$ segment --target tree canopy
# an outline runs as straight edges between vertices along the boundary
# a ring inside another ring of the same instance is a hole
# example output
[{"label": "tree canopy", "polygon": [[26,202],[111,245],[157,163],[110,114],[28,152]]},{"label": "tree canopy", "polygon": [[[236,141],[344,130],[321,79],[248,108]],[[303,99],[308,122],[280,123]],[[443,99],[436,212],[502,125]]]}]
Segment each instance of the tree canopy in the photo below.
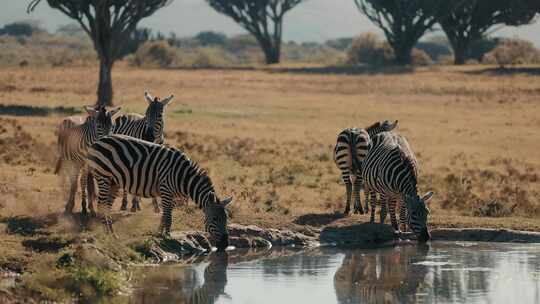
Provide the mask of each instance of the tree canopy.
[{"label": "tree canopy", "polygon": [[[130,38],[138,23],[142,19],[151,15],[157,10],[169,4],[172,0],[44,0],[52,8],[56,9],[78,22],[79,24],[92,40],[100,62],[100,70],[97,97],[97,104],[110,105],[113,97],[111,71],[115,60],[121,56],[123,47]],[[42,0],[32,0],[29,4],[27,10],[29,12],[33,11]]]},{"label": "tree canopy", "polygon": [[280,62],[280,57],[284,15],[289,11],[302,2],[304,0],[205,0],[209,5],[217,11],[232,18],[236,22],[242,26],[256,38],[265,55],[266,63],[270,64]]}]

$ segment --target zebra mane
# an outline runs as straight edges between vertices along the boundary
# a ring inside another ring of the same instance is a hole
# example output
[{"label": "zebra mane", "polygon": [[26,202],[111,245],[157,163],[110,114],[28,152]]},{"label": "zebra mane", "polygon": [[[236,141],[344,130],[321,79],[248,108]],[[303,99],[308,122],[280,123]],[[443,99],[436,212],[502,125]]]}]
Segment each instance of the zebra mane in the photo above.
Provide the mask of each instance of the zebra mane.
[{"label": "zebra mane", "polygon": [[370,134],[372,134],[372,130],[373,131],[380,127],[381,126],[381,122],[377,121],[379,122],[376,122],[364,129]]}]

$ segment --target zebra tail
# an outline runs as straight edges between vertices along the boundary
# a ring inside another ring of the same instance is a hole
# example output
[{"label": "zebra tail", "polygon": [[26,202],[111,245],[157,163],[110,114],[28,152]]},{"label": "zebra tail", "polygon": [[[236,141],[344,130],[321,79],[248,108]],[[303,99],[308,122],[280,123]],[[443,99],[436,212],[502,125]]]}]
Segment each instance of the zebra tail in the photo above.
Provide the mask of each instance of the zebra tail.
[{"label": "zebra tail", "polygon": [[56,163],[55,167],[54,174],[58,174],[62,166],[62,159],[63,158],[59,157]]},{"label": "zebra tail", "polygon": [[356,141],[355,137],[353,133],[351,133],[352,137],[351,135],[351,157],[353,169],[352,172],[355,176],[360,168],[360,165],[358,161],[357,154],[357,150]]},{"label": "zebra tail", "polygon": [[88,200],[89,204],[90,204],[95,201],[95,192],[94,179],[92,174],[90,173],[88,173],[87,178],[87,188]]}]

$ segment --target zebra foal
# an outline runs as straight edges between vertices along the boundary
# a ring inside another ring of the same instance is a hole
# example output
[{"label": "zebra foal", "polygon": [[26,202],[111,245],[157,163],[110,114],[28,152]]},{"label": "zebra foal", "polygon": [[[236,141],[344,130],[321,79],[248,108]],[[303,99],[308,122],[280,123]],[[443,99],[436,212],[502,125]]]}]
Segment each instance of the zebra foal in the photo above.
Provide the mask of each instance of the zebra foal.
[{"label": "zebra foal", "polygon": [[142,197],[161,197],[162,213],[160,228],[160,232],[166,235],[170,233],[172,221],[172,209],[176,198],[188,197],[195,202],[205,215],[204,224],[210,238],[210,242],[220,250],[225,249],[228,245],[227,216],[226,207],[233,201],[230,197],[220,200],[216,194],[212,181],[204,171],[184,153],[180,150],[159,145],[123,135],[111,135],[102,138],[96,142],[89,148],[86,161],[96,179],[98,186],[98,211],[102,216],[107,230],[112,233],[112,223],[110,215],[113,200],[118,190],[122,189],[128,193]]},{"label": "zebra foal", "polygon": [[[336,145],[334,149],[334,161],[341,172],[341,177],[346,187],[346,205],[344,214],[349,214],[351,200],[354,200],[354,213],[358,213],[363,214],[364,212],[361,205],[361,201],[359,193],[363,183],[361,173],[362,162],[367,154],[372,137],[381,132],[390,131],[397,127],[399,121],[391,122],[387,120],[375,123],[365,129],[349,128],[342,131],[338,136]],[[368,208],[366,203],[366,213]]]},{"label": "zebra foal", "polygon": [[[161,101],[158,97],[153,97],[145,90],[144,95],[148,103],[148,106],[144,116],[132,113],[118,116],[115,121],[114,127],[112,133],[125,135],[160,144],[164,143],[164,111],[167,105],[171,102],[174,97],[172,94]],[[137,210],[141,210],[139,199],[133,195],[131,212],[136,212]],[[127,210],[128,201],[127,196],[127,192],[123,191],[121,210]],[[155,212],[158,213],[160,212],[157,200],[154,197],[152,200]]]},{"label": "zebra foal", "polygon": [[[69,174],[70,182],[69,196],[65,208],[65,213],[73,213],[75,196],[77,191],[77,180],[80,174],[82,214],[87,214],[87,198],[86,191],[88,176],[87,168],[84,164],[85,157],[88,147],[99,138],[110,133],[112,126],[112,117],[122,108],[118,107],[108,111],[103,107],[91,108],[93,107],[84,107],[88,114],[86,118],[78,116],[74,116],[66,118],[62,121],[58,129],[58,144],[59,156],[56,163],[54,173],[58,174],[66,162],[71,165]],[[89,206],[92,214],[95,214],[92,202],[94,194],[90,191],[88,200]]]},{"label": "zebra foal", "polygon": [[[425,242],[431,238],[427,228],[427,218],[429,211],[426,204],[432,198],[433,192],[429,192],[420,198],[417,187],[418,166],[413,153],[405,139],[398,135],[388,132],[383,132],[373,137],[371,147],[364,160],[362,167],[362,177],[366,187],[370,191],[375,191],[381,194],[381,209],[385,203],[389,210],[393,228],[397,231],[399,231],[395,210],[397,203],[401,202],[406,209],[406,216],[407,224],[416,235],[420,242]],[[371,204],[371,222],[374,222],[375,203],[372,199]],[[381,220],[384,220],[383,213],[381,211]]]}]

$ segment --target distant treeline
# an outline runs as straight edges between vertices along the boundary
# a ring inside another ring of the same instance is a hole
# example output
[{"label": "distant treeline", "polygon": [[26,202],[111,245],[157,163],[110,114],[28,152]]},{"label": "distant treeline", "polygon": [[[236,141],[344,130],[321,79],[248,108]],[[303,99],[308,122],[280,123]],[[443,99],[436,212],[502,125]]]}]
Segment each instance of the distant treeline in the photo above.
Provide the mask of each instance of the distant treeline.
[{"label": "distant treeline", "polygon": [[[191,37],[179,37],[174,33],[167,34],[147,28],[138,28],[130,36],[121,51],[121,57],[132,66],[172,68],[191,67],[196,68],[241,66],[261,64],[265,63],[265,56],[254,37],[248,34],[229,36],[223,33],[211,31],[203,31]],[[55,66],[86,65],[96,64],[97,58],[94,53],[92,43],[79,26],[74,24],[62,26],[54,33],[49,33],[35,23],[18,22],[4,25],[0,30],[0,66],[50,65]],[[359,64],[380,66],[393,64],[394,55],[393,50],[383,38],[373,33],[365,33],[355,37],[347,37],[328,40],[324,42],[284,42],[282,48],[282,61],[290,63],[312,63],[332,65],[354,65]],[[467,63],[482,63],[503,65],[521,63],[540,63],[540,52],[531,42],[521,40],[490,37],[477,40],[471,44],[467,58]],[[453,64],[453,49],[445,36],[431,36],[416,44],[412,54],[412,63],[416,65],[445,64]]]}]

